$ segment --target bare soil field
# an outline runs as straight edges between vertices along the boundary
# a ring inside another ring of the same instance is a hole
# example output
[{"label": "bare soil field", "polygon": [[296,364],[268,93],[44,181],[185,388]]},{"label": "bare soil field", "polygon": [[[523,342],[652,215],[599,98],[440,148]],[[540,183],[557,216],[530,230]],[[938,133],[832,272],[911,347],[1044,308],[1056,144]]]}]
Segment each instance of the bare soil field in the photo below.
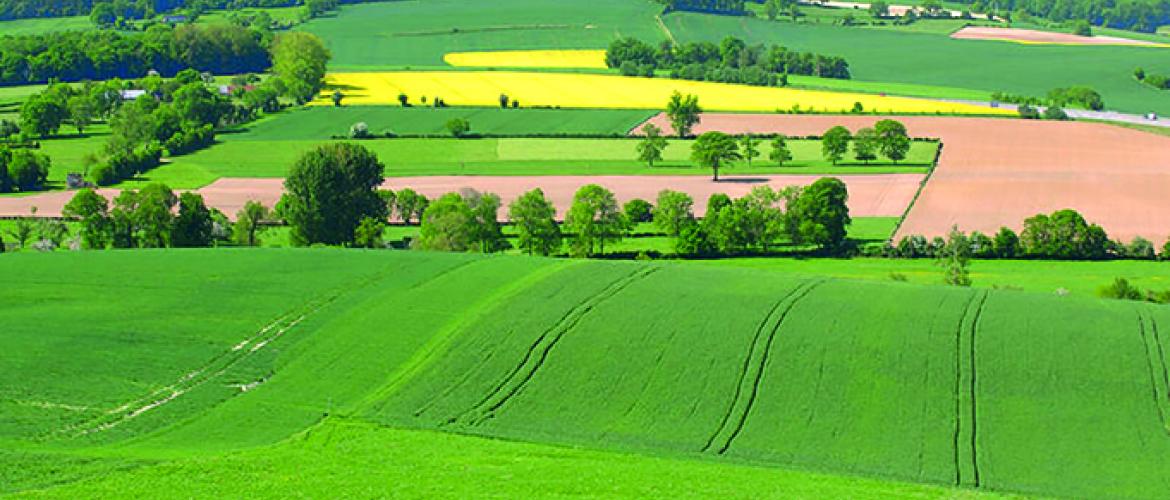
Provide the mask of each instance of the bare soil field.
[{"label": "bare soil field", "polygon": [[[1019,230],[1025,217],[1066,208],[1076,209],[1088,219],[1102,225],[1113,238],[1128,241],[1139,235],[1160,244],[1170,235],[1170,137],[1098,123],[1038,121],[986,118],[936,117],[892,117],[906,124],[911,136],[938,138],[943,142],[940,162],[895,237],[916,234],[931,236],[944,235],[953,224],[967,231],[993,232],[1004,226]],[[705,114],[695,132],[719,130],[731,133],[758,133],[779,132],[794,136],[818,135],[836,124],[855,130],[885,117],[871,116]],[[661,114],[650,120],[670,132],[669,122]]]},{"label": "bare soil field", "polygon": [[1078,45],[1126,45],[1164,47],[1167,45],[1148,41],[1108,36],[1093,36],[1089,37],[1063,33],[1059,33],[1025,29],[1011,28],[985,27],[968,26],[951,34],[951,38],[969,40],[989,40],[1008,41],[1024,43]]},{"label": "bare soil field", "polygon": [[[573,196],[581,186],[591,183],[599,184],[613,191],[619,203],[639,197],[653,202],[660,190],[668,188],[688,193],[695,198],[695,211],[698,216],[705,214],[707,199],[711,194],[724,193],[734,197],[742,196],[758,185],[769,185],[777,189],[792,185],[808,185],[823,175],[778,175],[774,176],[729,176],[716,183],[703,176],[459,176],[402,177],[388,179],[382,187],[394,190],[411,188],[432,199],[446,193],[469,189],[499,194],[505,206],[499,214],[506,218],[506,205],[526,191],[540,187],[557,208],[560,216],[571,204]],[[894,217],[902,215],[912,199],[924,176],[920,174],[893,174],[889,175],[849,175],[840,177],[849,188],[851,215],[860,217]],[[224,178],[196,191],[203,196],[208,206],[220,209],[232,219],[248,200],[257,200],[270,207],[276,203],[282,192],[282,179]],[[0,217],[28,216],[32,206],[37,207],[37,216],[59,217],[63,208],[73,196],[73,192],[52,192],[32,196],[0,198]],[[119,190],[103,189],[100,193],[110,199],[118,195]]]}]

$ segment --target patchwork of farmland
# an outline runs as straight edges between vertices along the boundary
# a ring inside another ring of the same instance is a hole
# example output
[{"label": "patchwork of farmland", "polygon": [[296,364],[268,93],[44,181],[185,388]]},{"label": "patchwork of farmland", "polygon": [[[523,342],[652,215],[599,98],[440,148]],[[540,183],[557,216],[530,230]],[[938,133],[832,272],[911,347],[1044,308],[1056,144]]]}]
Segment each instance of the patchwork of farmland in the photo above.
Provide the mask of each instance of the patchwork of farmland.
[{"label": "patchwork of farmland", "polygon": [[[167,491],[176,496],[303,493],[356,494],[411,474],[401,493],[457,494],[478,485],[477,493],[584,492],[603,478],[623,496],[692,492],[851,496],[857,493],[938,497],[1000,492],[1086,497],[1155,497],[1161,495],[1170,448],[1166,427],[1166,310],[1153,306],[1027,293],[803,278],[734,269],[627,262],[576,261],[402,252],[317,250],[163,251],[13,255],[0,260],[8,328],[1,339],[0,375],[10,382],[0,388],[0,443],[4,493],[34,489],[47,496]],[[589,451],[479,440],[461,435],[590,447]],[[466,481],[426,481],[468,466]],[[876,478],[884,482],[795,472],[791,469]],[[963,488],[908,487],[897,480]],[[564,464],[579,464],[586,475],[568,474]],[[656,486],[635,486],[638,473]],[[105,300],[114,285],[119,302]]]},{"label": "patchwork of farmland", "polygon": [[[1067,208],[1075,209],[1106,229],[1110,236],[1127,242],[1137,235],[1161,243],[1170,235],[1170,203],[1164,195],[1164,186],[1170,185],[1169,157],[1170,137],[1099,123],[1075,122],[1049,122],[953,117],[896,117],[907,126],[912,136],[940,138],[944,144],[938,165],[895,236],[917,235],[942,236],[955,224],[965,231],[980,231],[990,235],[1004,226],[1019,230],[1027,217]],[[871,125],[882,117],[706,114],[695,131],[719,130],[731,133],[783,133],[793,135],[813,133],[841,123],[854,130]],[[668,128],[668,121],[660,114],[651,122]]]},{"label": "patchwork of farmland", "polygon": [[[1109,108],[1132,113],[1156,112],[1170,116],[1170,99],[1132,79],[1133,68],[1161,68],[1164,54],[1146,47],[1104,46],[1033,45],[950,39],[949,32],[962,27],[963,21],[923,23],[887,29],[869,29],[822,23],[769,22],[765,19],[675,12],[656,18],[662,7],[657,2],[609,0],[571,6],[554,0],[512,0],[474,7],[452,0],[381,2],[346,7],[335,17],[311,21],[302,28],[325,38],[334,55],[330,68],[334,71],[367,71],[445,66],[442,58],[449,52],[536,49],[603,49],[616,37],[631,36],[655,43],[669,39],[681,42],[709,41],[717,43],[730,34],[752,43],[775,43],[792,49],[841,56],[848,60],[854,81],[893,84],[876,92],[896,92],[899,83],[1043,96],[1052,88],[1089,84],[1101,92]],[[969,93],[947,95],[953,98],[970,98]],[[942,24],[942,30],[930,28]]]}]

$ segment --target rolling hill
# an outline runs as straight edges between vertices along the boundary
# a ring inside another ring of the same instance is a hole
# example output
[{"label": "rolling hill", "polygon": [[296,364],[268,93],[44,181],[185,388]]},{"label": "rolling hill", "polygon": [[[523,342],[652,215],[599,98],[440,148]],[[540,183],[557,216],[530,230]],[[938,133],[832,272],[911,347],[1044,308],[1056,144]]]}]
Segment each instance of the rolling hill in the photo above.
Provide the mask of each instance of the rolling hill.
[{"label": "rolling hill", "polygon": [[[1165,331],[1170,312],[1163,307],[1017,292],[796,277],[732,268],[634,262],[579,261],[382,251],[219,249],[5,255],[0,260],[0,302],[5,322],[0,361],[0,491],[70,498],[82,494],[193,496],[228,494],[367,495],[399,486],[401,495],[492,493],[511,495],[610,491],[619,496],[718,494],[817,496],[948,496],[1012,492],[1050,496],[1146,498],[1161,495],[1170,448]],[[450,472],[461,467],[477,471],[470,477]]]}]

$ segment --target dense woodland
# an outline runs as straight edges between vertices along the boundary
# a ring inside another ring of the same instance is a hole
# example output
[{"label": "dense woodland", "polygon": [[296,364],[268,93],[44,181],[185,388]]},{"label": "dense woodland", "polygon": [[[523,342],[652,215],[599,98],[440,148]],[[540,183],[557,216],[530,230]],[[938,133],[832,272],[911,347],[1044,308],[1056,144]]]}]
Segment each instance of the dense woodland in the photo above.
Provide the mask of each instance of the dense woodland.
[{"label": "dense woodland", "polygon": [[606,51],[606,62],[609,67],[619,69],[627,76],[653,76],[657,70],[669,70],[671,78],[766,86],[787,85],[785,74],[807,75],[843,79],[850,78],[849,65],[843,58],[812,53],[792,51],[782,46],[757,44],[749,45],[741,39],[729,36],[717,44],[710,42],[689,42],[676,45],[665,41],[656,46],[637,39],[629,37],[613,41]]},{"label": "dense woodland", "polygon": [[70,32],[0,38],[0,84],[13,85],[47,82],[51,80],[69,81],[141,78],[152,70],[164,76],[172,76],[187,68],[221,74],[263,72],[271,65],[267,47],[272,35],[261,29],[228,24],[205,25],[188,25],[176,27],[157,25],[142,33],[125,33],[110,31]]},{"label": "dense woodland", "polygon": [[[158,14],[180,10],[199,12],[216,9],[239,9],[253,7],[284,7],[307,4],[307,0],[120,0],[58,0],[51,2],[40,0],[0,0],[0,20],[15,19],[90,15],[96,5],[102,10],[111,9],[116,16],[128,19],[143,19]],[[353,0],[344,0],[339,3],[358,3]]]}]

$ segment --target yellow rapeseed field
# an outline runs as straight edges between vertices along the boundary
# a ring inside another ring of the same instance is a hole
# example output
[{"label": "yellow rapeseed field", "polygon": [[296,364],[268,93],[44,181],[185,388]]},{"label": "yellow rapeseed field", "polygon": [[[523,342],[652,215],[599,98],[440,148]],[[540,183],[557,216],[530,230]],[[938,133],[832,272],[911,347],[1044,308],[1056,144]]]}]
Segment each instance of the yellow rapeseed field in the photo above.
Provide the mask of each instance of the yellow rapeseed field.
[{"label": "yellow rapeseed field", "polygon": [[[866,112],[897,113],[1000,114],[1013,114],[1006,110],[933,100],[856,93],[765,87],[657,78],[627,77],[613,75],[507,71],[398,71],[390,72],[336,73],[328,75],[327,82],[349,88],[345,92],[345,104],[378,105],[397,104],[399,94],[405,94],[411,103],[418,105],[424,96],[430,104],[436,97],[453,106],[497,106],[500,94],[506,94],[524,107],[662,109],[673,92],[697,95],[703,109],[713,111],[773,112],[779,110],[789,111],[798,105],[800,110],[818,112],[848,112],[859,102]],[[328,97],[333,91],[326,90],[316,104],[330,104]]]},{"label": "yellow rapeseed field", "polygon": [[493,51],[459,52],[448,53],[444,57],[444,61],[451,66],[464,67],[530,68],[583,68],[606,69],[605,50],[517,50],[513,51]]}]

